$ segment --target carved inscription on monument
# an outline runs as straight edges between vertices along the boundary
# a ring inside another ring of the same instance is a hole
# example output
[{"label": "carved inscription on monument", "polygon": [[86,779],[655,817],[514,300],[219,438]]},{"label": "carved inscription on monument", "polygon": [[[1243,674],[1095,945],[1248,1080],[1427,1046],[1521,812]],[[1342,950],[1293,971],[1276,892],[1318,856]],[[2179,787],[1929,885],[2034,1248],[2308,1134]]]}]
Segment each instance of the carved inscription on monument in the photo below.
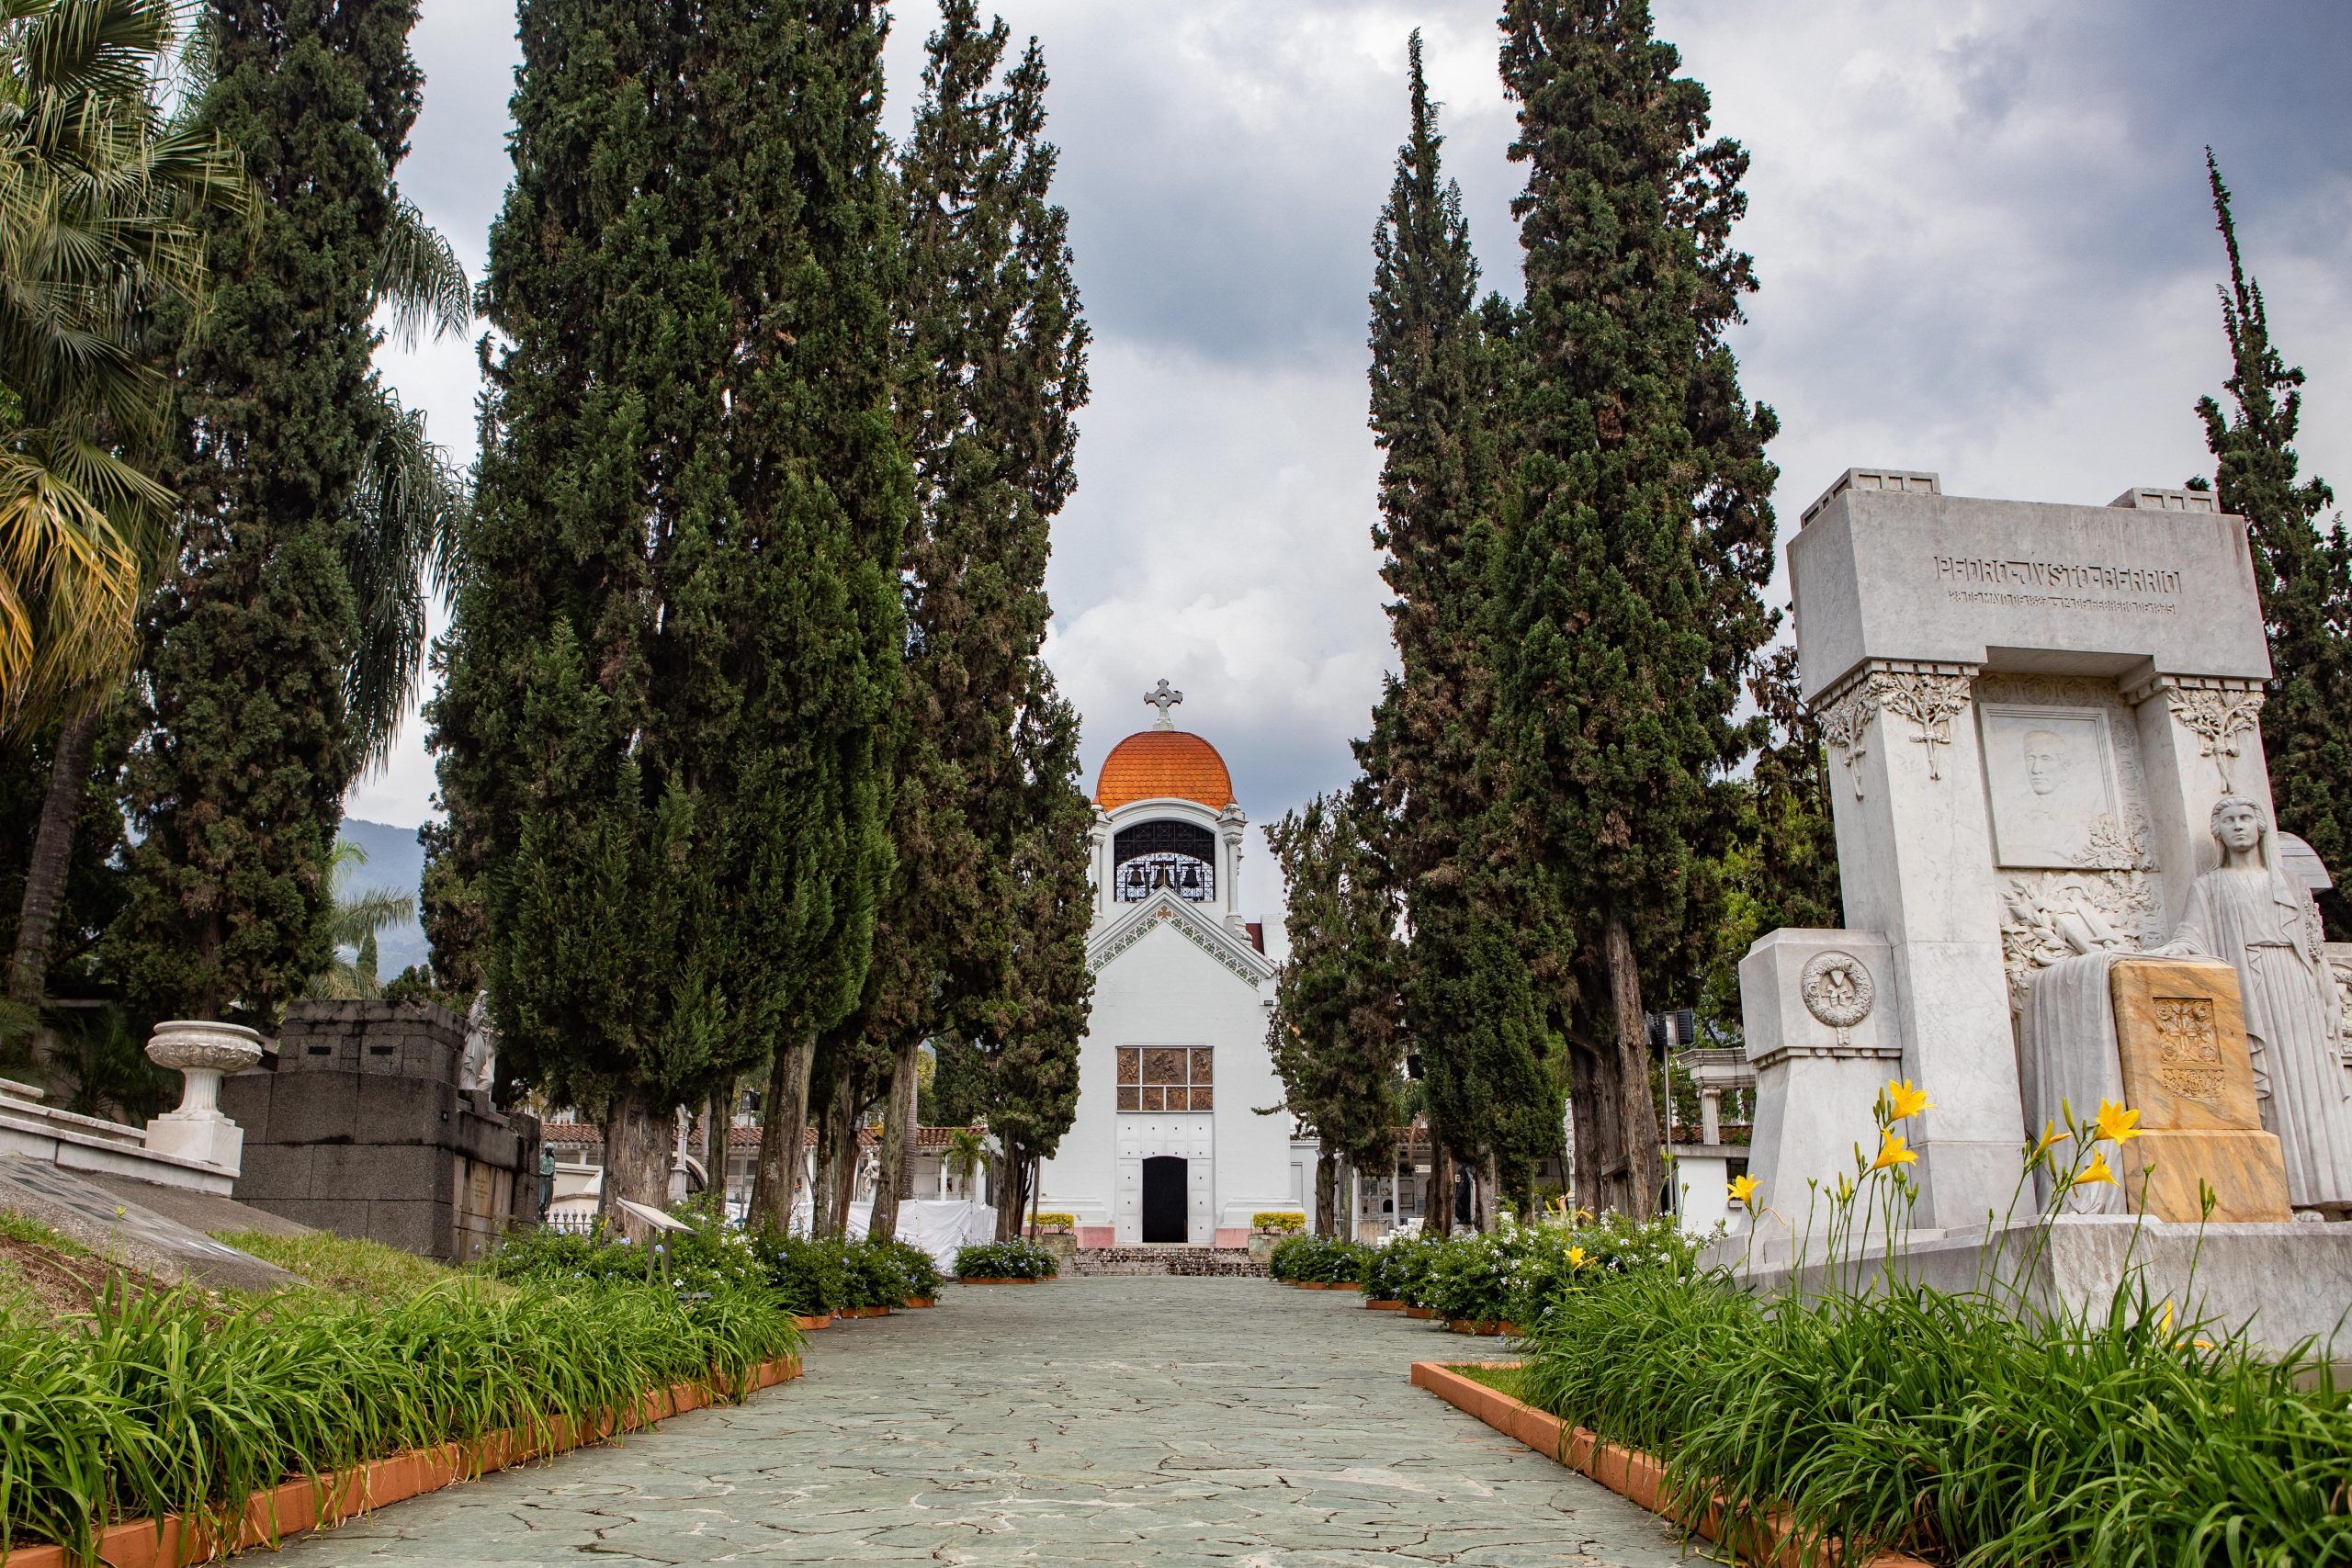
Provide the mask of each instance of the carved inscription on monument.
[{"label": "carved inscription on monument", "polygon": [[2157,1079],[2171,1093],[2218,1105],[2225,1086],[2225,1071],[2215,1024],[2213,1000],[2210,998],[2178,998],[2159,996],[2153,998],[2154,1017],[2159,1041]]},{"label": "carved inscription on monument", "polygon": [[2176,613],[2183,601],[2184,577],[2179,570],[2141,564],[1938,556],[1931,557],[1937,581],[1951,600],[1978,604],[2133,610],[2166,614]]}]

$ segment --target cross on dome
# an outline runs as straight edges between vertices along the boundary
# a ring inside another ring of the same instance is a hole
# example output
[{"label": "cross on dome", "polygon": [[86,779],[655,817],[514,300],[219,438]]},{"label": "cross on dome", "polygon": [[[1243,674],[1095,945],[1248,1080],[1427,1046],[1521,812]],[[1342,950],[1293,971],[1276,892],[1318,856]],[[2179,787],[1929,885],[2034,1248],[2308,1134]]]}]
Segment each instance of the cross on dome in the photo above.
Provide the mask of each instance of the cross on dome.
[{"label": "cross on dome", "polygon": [[1184,700],[1182,692],[1171,687],[1168,680],[1163,677],[1159,680],[1155,688],[1145,695],[1143,702],[1159,709],[1159,717],[1155,728],[1160,729],[1172,729],[1171,708]]}]

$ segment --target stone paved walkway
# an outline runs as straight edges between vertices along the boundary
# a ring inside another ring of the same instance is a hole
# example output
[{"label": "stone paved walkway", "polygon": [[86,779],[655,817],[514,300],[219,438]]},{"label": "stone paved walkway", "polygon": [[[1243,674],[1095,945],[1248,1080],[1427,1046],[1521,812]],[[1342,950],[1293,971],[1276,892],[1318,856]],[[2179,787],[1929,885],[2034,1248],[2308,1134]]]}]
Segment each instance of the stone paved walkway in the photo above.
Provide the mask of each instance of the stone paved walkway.
[{"label": "stone paved walkway", "polygon": [[808,1378],[759,1394],[747,1405],[683,1416],[625,1442],[446,1490],[287,1548],[281,1568],[367,1564],[1223,1562],[1277,1568],[1371,1563],[1671,1565],[1688,1562],[1658,1519],[1407,1384],[1410,1360],[1496,1352],[1496,1343],[1443,1335],[1396,1314],[1365,1311],[1353,1292],[1297,1292],[1257,1279],[1069,1279],[1041,1287],[948,1287],[936,1309],[841,1325],[811,1337]]}]

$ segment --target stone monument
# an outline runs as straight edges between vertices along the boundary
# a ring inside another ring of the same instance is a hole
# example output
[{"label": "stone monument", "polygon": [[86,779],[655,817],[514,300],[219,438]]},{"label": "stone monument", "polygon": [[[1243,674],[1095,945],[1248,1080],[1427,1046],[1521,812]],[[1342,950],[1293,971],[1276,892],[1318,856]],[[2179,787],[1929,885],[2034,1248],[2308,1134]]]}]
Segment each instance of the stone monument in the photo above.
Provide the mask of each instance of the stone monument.
[{"label": "stone monument", "polygon": [[[1851,931],[1770,932],[1740,967],[1749,1051],[1760,1075],[1755,1163],[1763,1204],[1802,1222],[1807,1179],[1832,1179],[1875,1134],[1869,1117],[1878,1085],[1895,1076],[1914,1079],[1934,1102],[1911,1126],[1923,1226],[1978,1226],[2010,1205],[2024,1141],[2054,1111],[2030,1069],[2034,986],[2051,968],[2165,948],[2179,928],[2190,952],[2230,956],[2181,926],[2220,861],[2208,826],[2217,802],[2238,796],[2267,823],[2269,794],[2257,722],[2269,666],[2244,525],[2201,492],[2135,488],[2105,508],[1947,498],[1934,474],[1853,468],[1808,510],[1788,550],[1803,687],[1829,748],[1845,910]],[[2344,1067],[2342,1026],[2330,1014],[2334,1055],[2305,1044],[2295,1060]],[[2306,990],[2328,974],[2312,930],[2301,953]],[[2114,1096],[2128,1095],[2110,1033],[2101,1046]],[[2109,1010],[2106,968],[2081,995]],[[2257,1088],[2267,1043],[2254,1029]],[[2261,1125],[2281,1132],[2267,1100]]]},{"label": "stone monument", "polygon": [[467,1085],[468,1025],[445,1009],[412,1002],[300,1002],[288,1010],[273,1069],[232,1076],[222,1084],[220,1100],[246,1127],[243,1168],[234,1190],[238,1200],[297,1222],[446,1259],[480,1258],[512,1224],[535,1220],[539,1211],[539,1124],[534,1116],[497,1111],[487,1089]]}]

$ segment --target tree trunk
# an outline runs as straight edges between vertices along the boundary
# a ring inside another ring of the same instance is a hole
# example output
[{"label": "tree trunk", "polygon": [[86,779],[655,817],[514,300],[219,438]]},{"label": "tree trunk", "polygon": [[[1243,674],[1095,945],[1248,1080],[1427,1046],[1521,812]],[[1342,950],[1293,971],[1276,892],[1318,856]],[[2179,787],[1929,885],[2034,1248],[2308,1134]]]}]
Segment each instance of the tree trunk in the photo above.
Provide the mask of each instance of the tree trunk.
[{"label": "tree trunk", "polygon": [[656,1209],[666,1208],[675,1132],[675,1117],[662,1112],[636,1090],[617,1094],[608,1107],[605,1122],[601,1205],[609,1222],[629,1241],[643,1243],[650,1236],[652,1226],[618,1207],[622,1197]]},{"label": "tree trunk", "polygon": [[1664,1180],[1663,1155],[1657,1132],[1656,1108],[1648,1071],[1648,1033],[1630,931],[1623,917],[1612,909],[1607,913],[1604,938],[1616,1038],[1616,1129],[1625,1163],[1622,1202],[1618,1206],[1637,1220],[1655,1215]]},{"label": "tree trunk", "polygon": [[823,1235],[836,1239],[845,1236],[850,1205],[854,1200],[858,1161],[858,1145],[855,1115],[858,1099],[857,1085],[845,1062],[827,1104],[820,1144],[825,1160],[824,1190],[819,1194],[823,1213]]},{"label": "tree trunk", "polygon": [[96,705],[67,720],[59,732],[27,874],[6,990],[9,999],[31,1008],[43,1000],[50,943],[54,932],[81,810],[87,789],[90,761],[103,715]]},{"label": "tree trunk", "polygon": [[762,1132],[751,1206],[751,1224],[769,1226],[781,1233],[789,1229],[797,1190],[802,1177],[814,1039],[804,1034],[776,1051],[763,1103]]},{"label": "tree trunk", "polygon": [[708,1188],[722,1219],[727,1215],[732,1103],[735,1094],[731,1078],[711,1093],[705,1113],[705,1133],[703,1155],[708,1175]]},{"label": "tree trunk", "polygon": [[1017,1146],[1007,1141],[1001,1153],[993,1157],[989,1177],[989,1196],[994,1201],[997,1218],[996,1236],[1001,1242],[1015,1239],[1020,1234],[1025,1206],[1025,1161]]},{"label": "tree trunk", "polygon": [[1336,1236],[1337,1179],[1337,1156],[1327,1145],[1318,1149],[1316,1180],[1316,1235],[1327,1237]]},{"label": "tree trunk", "polygon": [[867,1237],[874,1242],[887,1242],[894,1238],[899,1203],[912,1196],[912,1150],[914,1142],[919,1043],[910,1043],[894,1054],[885,1120],[880,1168]]},{"label": "tree trunk", "polygon": [[1424,1200],[1424,1226],[1441,1235],[1450,1235],[1453,1222],[1454,1198],[1454,1173],[1451,1149],[1443,1141],[1432,1135],[1432,1159],[1428,1190]]},{"label": "tree trunk", "polygon": [[1484,1187],[1487,1201],[1484,1229],[1491,1231],[1498,1227],[1498,1204],[1501,1197],[1498,1160],[1495,1153],[1490,1149],[1484,1159]]}]

